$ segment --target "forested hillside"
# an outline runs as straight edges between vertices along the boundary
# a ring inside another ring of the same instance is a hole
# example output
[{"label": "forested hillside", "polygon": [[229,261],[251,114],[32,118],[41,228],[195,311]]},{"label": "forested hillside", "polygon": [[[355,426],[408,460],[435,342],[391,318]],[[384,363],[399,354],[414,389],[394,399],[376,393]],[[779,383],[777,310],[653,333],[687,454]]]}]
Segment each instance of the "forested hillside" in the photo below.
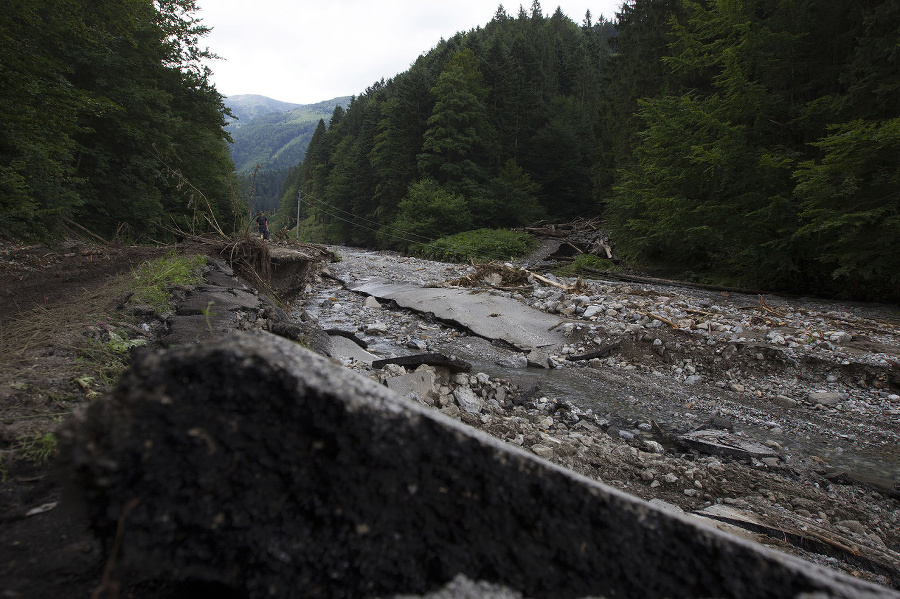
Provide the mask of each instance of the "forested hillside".
[{"label": "forested hillside", "polygon": [[633,261],[695,277],[787,291],[897,300],[900,295],[900,243],[896,240],[900,224],[900,47],[900,4],[895,0],[741,0],[633,0],[625,4],[615,24],[586,17],[579,25],[558,11],[547,19],[538,2],[510,17],[501,5],[490,24],[442,41],[396,78],[376,83],[318,124],[304,159],[284,184],[280,213],[285,223],[293,220],[300,191],[304,231],[320,240],[407,249],[452,233],[480,227],[516,227],[544,217],[556,219],[598,214],[606,216],[619,251]]},{"label": "forested hillside", "polygon": [[68,0],[6,0],[0,8],[0,170],[0,236],[24,239],[53,238],[71,221],[107,239],[117,234],[135,238],[165,239],[176,228],[200,232],[215,224],[228,231],[243,212],[238,203],[237,183],[228,150],[222,97],[209,82],[209,71],[199,62],[210,55],[198,44],[208,30],[197,20],[194,0],[95,0],[87,3]]},{"label": "forested hillside", "polygon": [[[250,173],[259,164],[266,170],[285,170],[296,165],[304,159],[305,151],[319,120],[329,118],[336,106],[345,106],[350,102],[350,97],[343,97],[308,105],[294,105],[286,111],[273,110],[248,119],[237,128],[233,122],[229,127],[234,142],[231,151],[236,170],[240,173]],[[230,107],[232,103],[226,97],[225,105]],[[245,111],[245,118],[254,112],[260,111]]]},{"label": "forested hillside", "polygon": [[232,117],[228,121],[226,128],[230,133],[247,124],[257,117],[273,113],[288,112],[302,105],[276,100],[265,96],[250,94],[244,94],[224,97],[224,104],[230,110]]},{"label": "forested hillside", "polygon": [[249,198],[252,193],[254,211],[274,212],[279,206],[282,186],[291,168],[303,160],[307,146],[319,121],[330,116],[337,105],[348,105],[350,97],[342,97],[308,105],[300,105],[281,102],[262,96],[245,95],[225,98],[225,106],[242,121],[231,121],[227,127],[232,136],[231,154],[240,182],[242,196]]}]

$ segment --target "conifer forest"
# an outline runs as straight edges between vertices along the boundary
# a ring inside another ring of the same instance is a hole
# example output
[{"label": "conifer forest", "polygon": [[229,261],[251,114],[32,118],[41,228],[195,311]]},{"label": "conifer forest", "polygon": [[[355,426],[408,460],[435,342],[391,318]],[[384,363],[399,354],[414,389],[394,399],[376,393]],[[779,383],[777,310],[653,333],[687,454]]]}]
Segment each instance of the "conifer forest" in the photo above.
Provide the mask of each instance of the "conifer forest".
[{"label": "conifer forest", "polygon": [[[405,73],[372,84],[317,124],[302,162],[289,170],[275,222],[314,241],[414,252],[436,239],[464,231],[521,227],[545,219],[602,218],[619,255],[631,264],[701,280],[794,293],[886,301],[900,298],[900,0],[627,0],[612,21],[545,13],[538,1],[510,13],[501,5],[490,22],[426,48]],[[172,235],[172,227],[239,229],[247,211],[228,151],[224,103],[199,61],[204,27],[193,0],[6,1],[0,33],[0,111],[0,219],[3,237],[52,238],[70,221],[108,237],[126,223],[133,237],[157,239]]]}]

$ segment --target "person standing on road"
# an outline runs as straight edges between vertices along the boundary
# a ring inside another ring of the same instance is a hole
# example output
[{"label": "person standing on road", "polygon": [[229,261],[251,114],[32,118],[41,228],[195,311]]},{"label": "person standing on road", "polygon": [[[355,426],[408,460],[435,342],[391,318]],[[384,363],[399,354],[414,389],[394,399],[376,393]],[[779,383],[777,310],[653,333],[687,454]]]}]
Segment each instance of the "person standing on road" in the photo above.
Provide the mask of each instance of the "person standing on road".
[{"label": "person standing on road", "polygon": [[267,223],[267,219],[264,212],[261,212],[257,217],[258,230],[260,235],[260,238],[265,240],[269,239],[269,232]]}]

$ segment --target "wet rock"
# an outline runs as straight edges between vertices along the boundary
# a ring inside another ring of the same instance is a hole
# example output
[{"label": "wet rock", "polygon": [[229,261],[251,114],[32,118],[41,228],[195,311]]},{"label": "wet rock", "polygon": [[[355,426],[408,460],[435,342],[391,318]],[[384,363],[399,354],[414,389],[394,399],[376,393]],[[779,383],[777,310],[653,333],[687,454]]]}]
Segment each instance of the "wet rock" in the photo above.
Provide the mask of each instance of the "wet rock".
[{"label": "wet rock", "polygon": [[740,437],[726,430],[712,429],[705,429],[692,432],[675,438],[676,442],[683,447],[714,455],[730,456],[740,459],[746,459],[766,457],[778,457],[775,451],[751,440]]},{"label": "wet rock", "polygon": [[528,358],[523,354],[516,354],[515,356],[498,360],[497,364],[505,368],[520,369],[528,367]]},{"label": "wet rock", "polygon": [[528,366],[539,368],[549,369],[553,367],[549,355],[542,351],[534,349],[527,354],[526,358]]}]

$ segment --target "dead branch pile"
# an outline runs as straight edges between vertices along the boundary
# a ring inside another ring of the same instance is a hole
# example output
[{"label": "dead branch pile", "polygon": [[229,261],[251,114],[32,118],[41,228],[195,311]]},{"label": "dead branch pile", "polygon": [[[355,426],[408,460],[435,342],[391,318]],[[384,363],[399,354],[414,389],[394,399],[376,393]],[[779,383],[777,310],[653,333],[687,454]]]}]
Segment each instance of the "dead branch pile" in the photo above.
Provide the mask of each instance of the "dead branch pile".
[{"label": "dead branch pile", "polygon": [[476,271],[473,273],[448,282],[452,286],[472,287],[487,286],[504,290],[517,290],[525,288],[531,288],[529,281],[529,274],[524,270],[510,267],[498,262],[493,261],[486,263],[475,265]]},{"label": "dead branch pile", "polygon": [[524,229],[526,232],[538,237],[557,239],[561,240],[562,244],[577,253],[592,254],[609,259],[614,259],[614,255],[610,244],[608,232],[602,228],[602,224],[599,218],[590,219],[578,218],[570,222],[564,223],[550,223],[540,222]]}]

